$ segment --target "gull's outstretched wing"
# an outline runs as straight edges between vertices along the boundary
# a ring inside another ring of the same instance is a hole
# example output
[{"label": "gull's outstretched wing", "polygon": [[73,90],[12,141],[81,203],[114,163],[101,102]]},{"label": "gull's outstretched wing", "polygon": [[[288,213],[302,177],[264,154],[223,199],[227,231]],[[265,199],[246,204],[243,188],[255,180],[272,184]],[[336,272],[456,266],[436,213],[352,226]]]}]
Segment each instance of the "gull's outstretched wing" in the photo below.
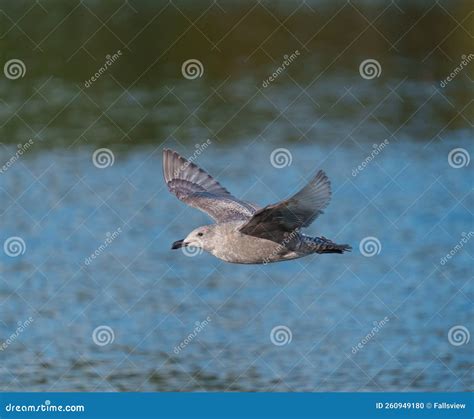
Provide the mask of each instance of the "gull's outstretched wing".
[{"label": "gull's outstretched wing", "polygon": [[248,222],[241,227],[240,231],[245,234],[280,242],[292,232],[300,228],[309,226],[323,211],[322,211],[329,203],[331,195],[330,181],[324,172],[320,170],[306,186],[290,198],[275,204],[267,206],[257,211]]},{"label": "gull's outstretched wing", "polygon": [[256,205],[239,200],[233,196],[210,175],[193,163],[184,158],[174,151],[166,149],[163,152],[163,172],[165,181],[170,191],[179,199],[187,204],[200,210],[206,213],[218,223],[226,222],[236,220],[247,220],[259,209]]}]

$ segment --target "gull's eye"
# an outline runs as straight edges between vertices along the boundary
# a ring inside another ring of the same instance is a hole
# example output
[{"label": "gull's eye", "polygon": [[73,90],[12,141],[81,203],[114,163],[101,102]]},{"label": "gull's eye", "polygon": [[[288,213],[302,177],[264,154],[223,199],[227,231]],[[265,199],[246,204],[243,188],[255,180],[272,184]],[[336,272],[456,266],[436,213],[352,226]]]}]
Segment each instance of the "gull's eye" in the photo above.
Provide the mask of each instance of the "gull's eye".
[{"label": "gull's eye", "polygon": [[204,233],[200,232],[196,235],[199,236],[203,236],[203,234]]}]

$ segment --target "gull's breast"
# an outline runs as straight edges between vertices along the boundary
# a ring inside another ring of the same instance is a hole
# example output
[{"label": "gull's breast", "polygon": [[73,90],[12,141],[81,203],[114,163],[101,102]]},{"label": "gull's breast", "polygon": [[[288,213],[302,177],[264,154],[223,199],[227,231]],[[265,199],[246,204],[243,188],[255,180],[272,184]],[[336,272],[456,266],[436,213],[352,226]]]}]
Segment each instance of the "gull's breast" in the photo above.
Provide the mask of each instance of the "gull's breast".
[{"label": "gull's breast", "polygon": [[220,238],[219,242],[212,251],[213,255],[227,262],[246,264],[263,264],[300,257],[299,255],[282,245],[273,241],[240,233],[237,228],[233,228],[225,232]]}]

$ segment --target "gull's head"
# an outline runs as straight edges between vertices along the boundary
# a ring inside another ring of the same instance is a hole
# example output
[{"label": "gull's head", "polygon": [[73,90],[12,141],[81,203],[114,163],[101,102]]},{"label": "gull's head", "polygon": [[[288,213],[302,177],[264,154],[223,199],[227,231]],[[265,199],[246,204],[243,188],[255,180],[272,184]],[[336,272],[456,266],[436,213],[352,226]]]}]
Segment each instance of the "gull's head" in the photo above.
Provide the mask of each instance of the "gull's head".
[{"label": "gull's head", "polygon": [[194,230],[184,239],[176,241],[172,244],[172,249],[177,249],[185,247],[193,247],[198,248],[209,251],[213,248],[213,244],[214,230],[211,226],[202,226]]}]

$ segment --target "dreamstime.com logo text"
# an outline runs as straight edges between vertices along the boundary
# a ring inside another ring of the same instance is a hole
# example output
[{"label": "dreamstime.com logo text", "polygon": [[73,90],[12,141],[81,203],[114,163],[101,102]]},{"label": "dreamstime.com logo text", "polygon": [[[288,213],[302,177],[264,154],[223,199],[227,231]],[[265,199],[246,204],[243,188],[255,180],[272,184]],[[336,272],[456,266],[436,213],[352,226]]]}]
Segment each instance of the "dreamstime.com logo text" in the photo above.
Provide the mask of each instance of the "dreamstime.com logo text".
[{"label": "dreamstime.com logo text", "polygon": [[175,170],[174,176],[177,177],[179,176],[179,173],[183,171],[196,160],[197,160],[200,155],[211,145],[212,141],[208,138],[204,143],[200,144],[195,144],[195,150],[193,154],[186,159],[188,160]]},{"label": "dreamstime.com logo text", "polygon": [[105,251],[107,247],[111,245],[114,240],[122,233],[122,230],[119,226],[119,228],[111,233],[110,232],[106,233],[106,238],[102,244],[88,257],[86,257],[84,261],[85,265],[90,265],[94,259],[95,259],[99,256]]},{"label": "dreamstime.com logo text", "polygon": [[384,141],[379,144],[373,144],[373,149],[371,153],[362,161],[362,163],[352,170],[352,176],[355,177],[365,169],[370,163],[373,160],[384,150],[387,145],[389,145],[389,141],[390,140],[386,139]]},{"label": "dreamstime.com logo text", "polygon": [[354,355],[364,348],[366,344],[370,342],[379,332],[389,321],[390,319],[386,316],[385,318],[380,321],[375,321],[373,322],[374,326],[369,333],[360,340],[357,345],[353,346],[351,351],[353,355]]},{"label": "dreamstime.com logo text", "polygon": [[464,246],[474,235],[474,231],[467,232],[469,233],[464,232],[460,235],[462,236],[460,240],[445,256],[440,259],[440,265],[444,265],[461,250]]},{"label": "dreamstime.com logo text", "polygon": [[12,343],[16,341],[18,337],[22,334],[27,327],[30,326],[34,319],[30,316],[29,318],[24,321],[20,321],[18,322],[18,326],[14,332],[3,342],[0,345],[0,351],[3,351],[7,349]]},{"label": "dreamstime.com logo text", "polygon": [[461,57],[461,61],[458,66],[454,68],[450,74],[445,79],[440,82],[440,87],[443,88],[457,76],[474,58],[474,54],[470,53],[472,54],[466,55],[462,55]]},{"label": "dreamstime.com logo text", "polygon": [[23,154],[25,154],[34,143],[34,139],[30,139],[24,144],[18,144],[17,148],[19,149],[3,164],[4,165],[0,167],[0,174],[4,174],[14,163],[20,159]]},{"label": "dreamstime.com logo text", "polygon": [[300,233],[298,229],[297,229],[285,236],[285,237],[277,246],[270,255],[265,258],[264,257],[263,264],[266,265],[272,261],[272,259],[279,255],[279,253],[286,249],[286,247],[291,241],[297,237]]},{"label": "dreamstime.com logo text", "polygon": [[45,400],[44,403],[38,405],[32,404],[25,404],[17,405],[10,403],[5,406],[5,412],[17,412],[21,413],[34,412],[85,412],[85,408],[84,405],[58,405],[52,404],[50,400]]},{"label": "dreamstime.com logo text", "polygon": [[205,320],[201,322],[196,320],[195,327],[191,333],[189,333],[187,337],[181,342],[177,345],[175,346],[173,350],[175,354],[178,354],[189,345],[200,332],[204,330],[211,321],[212,320],[210,316],[207,316]]},{"label": "dreamstime.com logo text", "polygon": [[109,68],[122,56],[122,52],[121,50],[117,50],[116,52],[111,55],[109,54],[105,56],[106,60],[104,64],[98,69],[96,73],[83,83],[86,88],[92,87],[90,86],[101,77],[107,70]]},{"label": "dreamstime.com logo text", "polygon": [[262,87],[265,88],[269,86],[269,84],[276,80],[286,69],[292,63],[293,63],[300,54],[300,50],[295,50],[294,52],[289,55],[288,54],[284,55],[282,64],[265,80],[262,83]]}]

